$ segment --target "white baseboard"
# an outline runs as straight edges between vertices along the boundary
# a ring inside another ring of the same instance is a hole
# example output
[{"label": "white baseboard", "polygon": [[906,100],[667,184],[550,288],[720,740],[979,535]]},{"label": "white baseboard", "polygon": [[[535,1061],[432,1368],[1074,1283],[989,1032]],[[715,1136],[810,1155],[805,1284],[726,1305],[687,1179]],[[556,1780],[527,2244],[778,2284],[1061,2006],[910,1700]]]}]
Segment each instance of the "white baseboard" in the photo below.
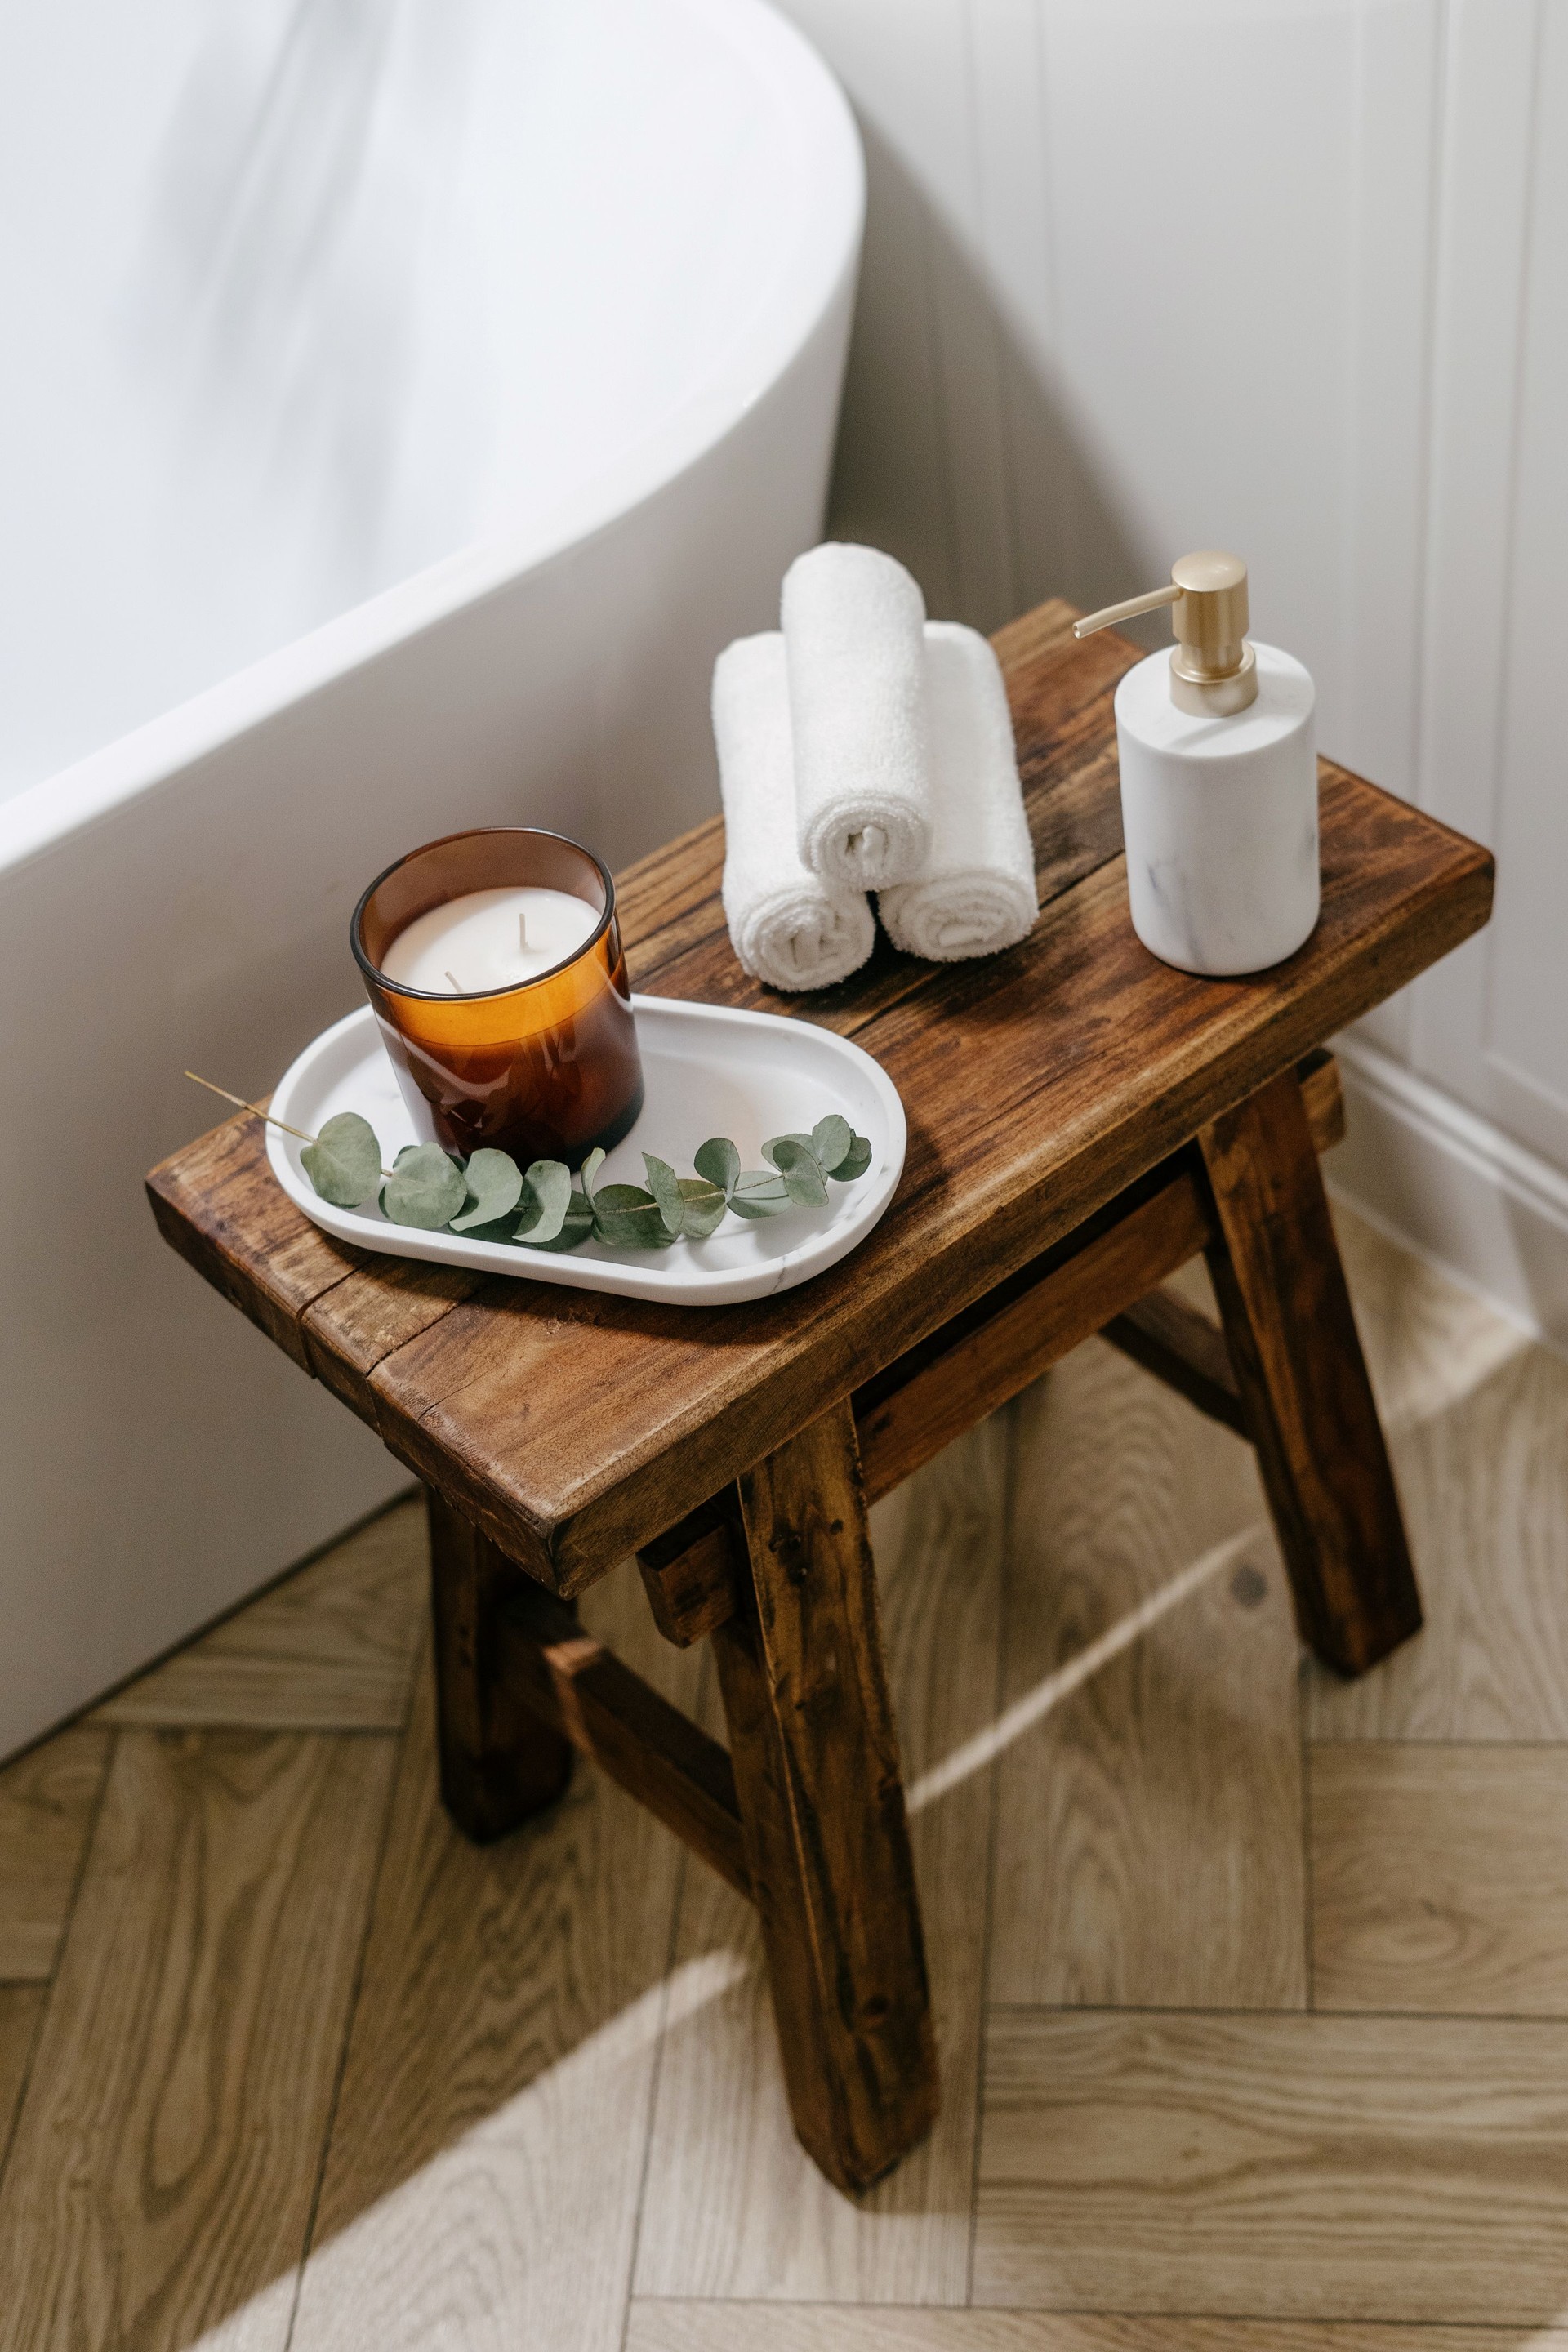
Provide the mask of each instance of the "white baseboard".
[{"label": "white baseboard", "polygon": [[1358,1037],[1335,1040],[1347,1108],[1347,1138],[1324,1164],[1331,1191],[1390,1234],[1557,1349],[1568,1354],[1568,1178],[1440,1089]]}]

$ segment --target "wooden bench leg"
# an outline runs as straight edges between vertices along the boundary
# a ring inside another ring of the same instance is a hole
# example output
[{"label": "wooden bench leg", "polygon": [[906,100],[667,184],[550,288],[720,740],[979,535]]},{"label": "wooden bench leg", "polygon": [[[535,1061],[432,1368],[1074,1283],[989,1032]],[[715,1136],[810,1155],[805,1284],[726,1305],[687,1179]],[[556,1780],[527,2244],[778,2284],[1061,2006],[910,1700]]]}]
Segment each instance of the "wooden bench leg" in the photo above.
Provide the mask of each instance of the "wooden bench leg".
[{"label": "wooden bench leg", "polygon": [[1214,1193],[1219,1237],[1207,1255],[1236,1377],[1292,1585],[1301,1634],[1322,1661],[1350,1675],[1370,1667],[1420,1627],[1420,1601],[1391,1466],[1363,1355],[1299,1081],[1288,1071],[1214,1122],[1198,1139]]},{"label": "wooden bench leg", "polygon": [[825,2174],[842,2189],[861,2190],[895,2165],[931,2126],[939,2092],[922,1937],[896,1738],[881,1649],[874,1578],[852,1412],[846,1401],[769,1457],[739,1482],[752,1592],[713,1636],[752,1889],[762,1924],[788,2091],[798,2137]]},{"label": "wooden bench leg", "polygon": [[574,1751],[569,1741],[526,1707],[515,1679],[505,1676],[498,1611],[519,1583],[519,1569],[432,1488],[426,1487],[438,1710],[439,1772],[442,1799],[456,1826],[478,1844],[494,1841],[561,1799],[569,1782]]}]

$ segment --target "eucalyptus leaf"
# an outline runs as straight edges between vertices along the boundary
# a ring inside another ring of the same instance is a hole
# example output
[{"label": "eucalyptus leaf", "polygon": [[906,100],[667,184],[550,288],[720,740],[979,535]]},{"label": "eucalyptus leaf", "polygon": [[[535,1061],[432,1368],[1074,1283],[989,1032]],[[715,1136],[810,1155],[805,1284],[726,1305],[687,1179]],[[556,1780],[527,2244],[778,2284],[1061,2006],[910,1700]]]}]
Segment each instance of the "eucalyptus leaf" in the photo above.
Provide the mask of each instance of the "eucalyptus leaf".
[{"label": "eucalyptus leaf", "polygon": [[708,1237],[722,1221],[728,1205],[723,1189],[700,1177],[678,1179],[682,1205],[682,1232],[687,1238],[695,1240]]},{"label": "eucalyptus leaf", "polygon": [[462,1207],[467,1195],[467,1183],[461,1169],[437,1143],[429,1142],[405,1147],[395,1158],[394,1171],[383,1189],[382,1206],[390,1221],[426,1231],[443,1228]]},{"label": "eucalyptus leaf", "polygon": [[697,1175],[722,1191],[727,1202],[732,1193],[741,1171],[740,1155],[733,1142],[724,1137],[706,1140],[694,1154],[694,1165]]},{"label": "eucalyptus leaf", "polygon": [[851,1150],[855,1139],[854,1132],[847,1120],[838,1114],[831,1114],[818,1122],[812,1131],[811,1148],[824,1174],[833,1174]]},{"label": "eucalyptus leaf", "polygon": [[594,1199],[594,1181],[605,1158],[605,1152],[601,1149],[596,1148],[586,1155],[579,1172],[579,1181],[584,1196],[591,1203]]},{"label": "eucalyptus leaf", "polygon": [[742,1173],[738,1177],[729,1201],[730,1209],[747,1221],[759,1221],[782,1212],[791,1204],[784,1177],[773,1169]]},{"label": "eucalyptus leaf", "polygon": [[664,1224],[671,1239],[679,1237],[683,1230],[685,1214],[680,1181],[673,1168],[662,1160],[645,1151],[643,1155],[649,1192],[658,1206]]},{"label": "eucalyptus leaf", "polygon": [[518,1206],[523,1192],[524,1176],[510,1155],[495,1149],[482,1148],[469,1157],[465,1173],[467,1189],[465,1213],[450,1220],[453,1233],[467,1233],[506,1217]]},{"label": "eucalyptus leaf", "polygon": [[793,1132],[764,1140],[761,1148],[763,1158],[776,1167],[782,1165],[777,1157],[777,1150],[781,1145],[791,1144],[798,1146],[815,1156],[815,1149],[811,1135],[800,1132]]},{"label": "eucalyptus leaf", "polygon": [[358,1114],[344,1111],[326,1120],[316,1141],[304,1146],[300,1160],[317,1194],[336,1206],[355,1207],[374,1194],[382,1176],[382,1157],[379,1142],[370,1123]]},{"label": "eucalyptus leaf", "polygon": [[[550,1238],[535,1241],[531,1232],[526,1237],[529,1245],[554,1252],[565,1252],[574,1249],[591,1237],[594,1230],[594,1215],[591,1202],[581,1191],[569,1188],[568,1202],[559,1232]],[[541,1163],[547,1167],[557,1163]]]},{"label": "eucalyptus leaf", "polygon": [[869,1139],[857,1134],[853,1139],[849,1152],[829,1171],[836,1181],[846,1182],[853,1181],[864,1174],[871,1164],[873,1150]]},{"label": "eucalyptus leaf", "polygon": [[520,1216],[512,1238],[540,1248],[555,1244],[567,1221],[574,1197],[569,1171],[563,1162],[539,1160],[531,1164],[524,1176]]},{"label": "eucalyptus leaf", "polygon": [[828,1200],[826,1179],[808,1141],[803,1142],[792,1136],[775,1139],[771,1155],[783,1175],[791,1202],[806,1206],[826,1206]]},{"label": "eucalyptus leaf", "polygon": [[641,1248],[664,1247],[676,1238],[668,1232],[657,1199],[640,1187],[612,1182],[592,1196],[594,1236],[608,1246]]}]

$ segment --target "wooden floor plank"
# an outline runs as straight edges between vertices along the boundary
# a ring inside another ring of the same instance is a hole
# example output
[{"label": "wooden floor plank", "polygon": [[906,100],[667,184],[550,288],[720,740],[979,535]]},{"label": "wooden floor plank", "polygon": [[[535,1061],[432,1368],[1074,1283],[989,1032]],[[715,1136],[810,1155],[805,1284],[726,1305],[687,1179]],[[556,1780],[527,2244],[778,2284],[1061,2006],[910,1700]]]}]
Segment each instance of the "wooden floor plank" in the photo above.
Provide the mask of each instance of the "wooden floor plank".
[{"label": "wooden floor plank", "polygon": [[1303,2016],[1193,2016],[1010,2011],[990,2021],[976,2227],[974,2300],[982,2304],[1185,2314],[1529,2324],[1550,2322],[1568,2308],[1568,2027],[1555,2022]]},{"label": "wooden floor plank", "polygon": [[[666,1983],[681,1848],[629,1798],[588,1766],[579,1767],[563,1804],[484,1850],[466,1843],[442,1812],[437,1790],[432,1680],[426,1672],[406,1743],[315,2238],[304,2277],[291,2352],[363,2345],[384,2352],[537,2345],[552,2352],[619,2352],[657,2047],[666,2000],[699,2006],[726,1978],[721,1961],[698,1962]],[[691,1702],[700,1658],[671,1650],[654,1632],[636,1570],[628,1564],[590,1596],[584,1620],[678,1704]]]},{"label": "wooden floor plank", "polygon": [[1532,1345],[1510,1319],[1392,1243],[1342,1203],[1335,1208],[1336,1228],[1410,1526],[1427,1622],[1424,1634],[1373,1674],[1352,1685],[1310,1667],[1306,1685],[1309,1737],[1326,1739],[1426,1738],[1458,1740],[1568,1738],[1568,1636],[1556,1599],[1568,1568],[1568,1369]]},{"label": "wooden floor plank", "polygon": [[1318,1746],[1310,1757],[1310,1796],[1314,2005],[1326,2010],[1568,2016],[1568,1747],[1372,1742]]},{"label": "wooden floor plank", "polygon": [[428,1570],[422,1503],[403,1501],[119,1693],[95,1712],[95,1722],[141,1726],[224,1725],[258,1728],[398,1730],[406,1716],[412,1674],[427,1608]]},{"label": "wooden floor plank", "polygon": [[[1248,1447],[1126,1360],[1098,1341],[1079,1351],[1021,1402],[1008,1571],[1005,1720],[1017,1726],[1002,1759],[989,1994],[994,2001],[1183,2007],[1300,2008],[1307,1999],[1296,1642],[1289,1598]],[[1215,1559],[1215,1571],[1079,1685],[1056,1694],[1084,1654],[1160,1601],[1194,1564]]]},{"label": "wooden floor plank", "polygon": [[1363,1680],[1346,1685],[1314,1669],[1308,1684],[1310,1736],[1321,1739],[1562,1740],[1568,1735],[1568,1364],[1537,1348],[1516,1354],[1458,1402],[1394,1432],[1392,1449],[1426,1604],[1425,1632]]},{"label": "wooden floor plank", "polygon": [[0,2274],[9,2282],[0,2325],[5,2352],[49,2347],[183,2348],[210,2328],[251,2352],[283,2352],[293,2272],[301,2253],[363,1935],[392,1769],[390,1741],[313,1735],[138,1731],[121,1734],[13,2145],[0,2220]]},{"label": "wooden floor plank", "polygon": [[[1343,1202],[1332,1202],[1335,1231],[1384,1426],[1396,1433],[1431,1420],[1462,1403],[1496,1371],[1531,1349],[1529,1336],[1491,1304],[1394,1243]],[[1332,1181],[1332,1155],[1324,1160],[1324,1176]]]},{"label": "wooden floor plank", "polygon": [[36,1748],[0,1771],[0,1980],[38,1980],[52,1975],[108,1760],[111,1735],[103,1730],[75,1725]]},{"label": "wooden floor plank", "polygon": [[[1306,1681],[1308,1736],[1317,1739],[1551,1740],[1568,1738],[1568,1622],[1559,1600],[1568,1580],[1568,1366],[1531,1343],[1512,1321],[1384,1237],[1341,1202],[1334,1223],[1406,1514],[1427,1622],[1422,1633],[1370,1675],[1349,1683],[1309,1662]],[[1176,1286],[1197,1306],[1212,1298],[1201,1265],[1185,1268]]]},{"label": "wooden floor plank", "polygon": [[[907,2306],[847,2309],[819,2305],[669,2301],[634,2301],[625,2352],[1519,2352],[1518,2329],[1151,2317],[996,2310],[948,2311]],[[1529,2352],[1568,2352],[1568,2329],[1531,2330]]]},{"label": "wooden floor plank", "polygon": [[637,2273],[638,2293],[954,2303],[966,2294],[991,1773],[963,1768],[949,1787],[922,1798],[921,1780],[987,1727],[994,1713],[1007,1429],[1001,1415],[952,1447],[872,1513],[884,1634],[911,1811],[910,1828],[923,1911],[943,2098],[934,2132],[884,2184],[853,2203],[828,2186],[792,2135],[753,1915],[708,1872],[688,1870],[678,1948],[684,1966],[729,1953],[740,1966],[732,1990],[669,2036],[664,2052]]}]

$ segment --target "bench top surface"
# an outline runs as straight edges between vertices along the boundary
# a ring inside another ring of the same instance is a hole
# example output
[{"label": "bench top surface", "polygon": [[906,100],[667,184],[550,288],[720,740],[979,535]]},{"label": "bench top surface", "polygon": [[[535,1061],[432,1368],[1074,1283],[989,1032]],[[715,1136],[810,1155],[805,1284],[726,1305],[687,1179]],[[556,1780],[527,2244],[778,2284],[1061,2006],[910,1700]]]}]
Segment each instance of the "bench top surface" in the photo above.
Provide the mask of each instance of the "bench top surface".
[{"label": "bench top surface", "polygon": [[955,965],[919,963],[879,941],[871,961],[841,987],[787,998],[744,976],[731,953],[720,903],[723,828],[717,819],[629,869],[617,889],[634,988],[806,1017],[856,1038],[893,1076],[910,1115],[909,1155],[895,1201],[861,1248],[817,1279],[776,1297],[710,1309],[667,1307],[357,1252],[311,1225],[271,1178],[259,1121],[239,1115],[170,1158],[148,1180],[161,1229],[180,1253],[538,1578],[569,1593],[594,1580],[1187,1141],[1200,1127],[1416,975],[1488,919],[1492,861],[1478,845],[1328,761],[1321,762],[1322,915],[1312,939],[1287,963],[1255,980],[1205,982],[1166,967],[1143,950],[1130,926],[1122,851],[1111,695],[1139,650],[1109,633],[1076,645],[1069,605],[1053,601],[999,633],[1037,856],[1041,917],[1029,940],[1000,956]]}]

